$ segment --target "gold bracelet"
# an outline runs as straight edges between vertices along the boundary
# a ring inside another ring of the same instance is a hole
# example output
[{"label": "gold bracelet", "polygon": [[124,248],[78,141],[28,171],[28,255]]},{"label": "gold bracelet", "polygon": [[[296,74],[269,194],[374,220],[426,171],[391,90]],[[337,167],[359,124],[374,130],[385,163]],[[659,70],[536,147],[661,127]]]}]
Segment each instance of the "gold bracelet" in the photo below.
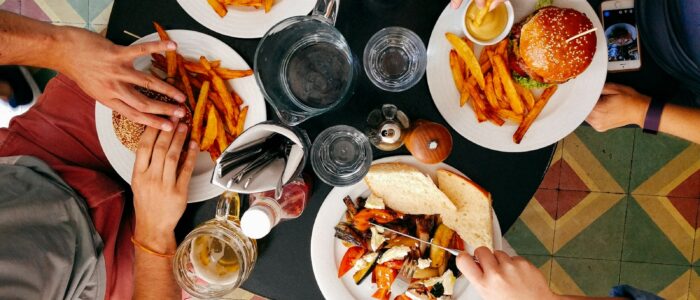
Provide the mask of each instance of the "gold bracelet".
[{"label": "gold bracelet", "polygon": [[132,236],[131,239],[132,243],[143,251],[150,254],[160,257],[167,258],[171,258],[175,256],[175,253],[169,254],[167,253],[165,254],[154,251],[145,246],[140,243]]}]

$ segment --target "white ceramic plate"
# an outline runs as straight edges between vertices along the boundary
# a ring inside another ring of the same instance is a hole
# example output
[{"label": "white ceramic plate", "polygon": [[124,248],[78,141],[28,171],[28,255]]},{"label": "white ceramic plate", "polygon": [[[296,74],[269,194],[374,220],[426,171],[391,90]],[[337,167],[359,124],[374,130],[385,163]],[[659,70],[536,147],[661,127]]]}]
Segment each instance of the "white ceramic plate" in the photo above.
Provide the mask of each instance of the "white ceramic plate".
[{"label": "white ceramic plate", "polygon": [[[342,200],[346,195],[354,199],[359,196],[369,196],[369,190],[365,183],[362,181],[354,185],[346,187],[335,187],[327,196],[318,213],[314,224],[311,241],[311,257],[314,274],[318,285],[326,299],[370,299],[376,288],[369,280],[364,280],[360,286],[356,285],[349,274],[337,279],[337,271],[341,260],[347,249],[340,241],[334,237],[334,227],[344,215],[346,208]],[[423,164],[411,156],[395,156],[377,160],[372,163],[400,162],[408,164],[433,177],[438,169],[444,169],[464,175],[454,168],[443,163],[432,165]],[[454,291],[455,299],[474,299],[476,293],[468,288],[469,282],[461,275],[457,280]],[[502,233],[496,216],[493,212],[493,220],[494,249],[503,249]]]},{"label": "white ceramic plate", "polygon": [[255,9],[247,7],[233,6],[227,6],[228,13],[222,18],[210,7],[206,0],[177,0],[180,5],[191,17],[204,26],[218,33],[237,38],[261,38],[272,26],[285,19],[291,17],[309,14],[316,4],[316,0],[275,0],[275,3],[269,12],[265,14],[264,9]]},{"label": "white ceramic plate", "polygon": [[[432,32],[427,52],[428,57],[427,78],[432,98],[441,114],[452,127],[465,138],[481,146],[494,150],[506,152],[522,152],[534,150],[553,144],[566,136],[577,128],[592,110],[599,97],[606,79],[607,67],[607,47],[601,24],[593,8],[584,0],[554,0],[555,6],[575,9],[586,14],[597,29],[597,50],[591,63],[587,70],[574,79],[560,86],[526,134],[520,144],[514,144],[512,137],[518,125],[508,120],[501,128],[489,122],[478,123],[470,105],[459,107],[459,94],[454,83],[449,65],[449,53],[451,46],[444,36],[447,31],[463,36],[460,21],[459,9],[455,10],[448,5],[439,18]],[[518,0],[511,2],[514,7],[516,24],[534,10],[536,0]],[[478,45],[475,49],[477,58],[483,48]],[[464,1],[464,6],[469,1]]]},{"label": "white ceramic plate", "polygon": [[[168,30],[169,37],[178,44],[178,52],[188,59],[197,59],[202,55],[211,60],[220,60],[223,67],[234,69],[251,69],[239,54],[218,39],[202,33],[185,30]],[[131,182],[132,171],[135,158],[135,154],[121,144],[114,131],[112,123],[112,110],[97,102],[95,110],[95,120],[99,141],[110,163],[120,176],[127,182]],[[248,128],[258,123],[265,121],[267,116],[264,98],[253,76],[228,81],[229,85],[239,94],[249,109],[244,127]],[[188,198],[191,203],[209,199],[222,193],[222,189],[210,183],[212,172],[215,166],[208,152],[201,152],[197,157],[196,166],[191,180]],[[134,66],[137,70],[146,71],[151,66],[150,55],[137,58],[134,62]],[[158,40],[158,36],[155,32],[134,42],[136,44]]]}]

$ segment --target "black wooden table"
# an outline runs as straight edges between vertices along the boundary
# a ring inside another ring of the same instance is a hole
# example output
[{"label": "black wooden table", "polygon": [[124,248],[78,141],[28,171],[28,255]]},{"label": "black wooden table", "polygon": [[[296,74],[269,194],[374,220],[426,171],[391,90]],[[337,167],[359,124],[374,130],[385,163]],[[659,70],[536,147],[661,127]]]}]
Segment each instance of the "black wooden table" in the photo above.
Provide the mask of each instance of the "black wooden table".
[{"label": "black wooden table", "polygon": [[[243,287],[253,292],[276,299],[320,299],[322,296],[313,276],[310,253],[310,238],[314,220],[321,204],[331,187],[317,180],[313,186],[313,195],[305,212],[300,218],[280,225],[267,237],[259,242],[260,248],[258,262],[251,276]],[[493,205],[504,233],[508,230],[523,210],[541,182],[552,157],[555,145],[524,153],[505,153],[489,150],[470,142],[451,129],[454,140],[454,149],[446,163],[458,169],[491,192],[493,196]],[[376,31],[389,26],[402,26],[416,32],[427,45],[433,26],[447,4],[448,0],[343,0],[341,4],[336,26],[344,34],[356,56],[361,58],[365,44]],[[238,39],[218,34],[202,26],[186,14],[174,0],[163,1],[115,0],[106,36],[115,43],[125,45],[135,40],[122,32],[126,30],[141,36],[154,32],[151,21],[157,21],[168,29],[186,29],[202,32],[218,38],[232,47],[252,66],[257,39]],[[368,112],[386,103],[396,104],[412,119],[426,119],[446,124],[433,103],[425,77],[413,88],[401,93],[385,92],[376,87],[363,74],[359,77],[355,94],[345,105],[337,110],[312,119],[300,125],[312,139],[325,128],[339,124],[345,124],[362,129]],[[635,73],[613,75],[610,79],[642,88],[643,92],[660,92],[673,89],[671,82],[647,56],[643,70]],[[214,216],[215,201],[190,204],[176,231],[180,240],[194,227]],[[408,153],[403,149],[393,152],[374,151],[375,158]],[[597,11],[600,1],[589,1]],[[268,116],[274,117],[274,113],[268,105]],[[308,165],[307,172],[313,172]]]}]

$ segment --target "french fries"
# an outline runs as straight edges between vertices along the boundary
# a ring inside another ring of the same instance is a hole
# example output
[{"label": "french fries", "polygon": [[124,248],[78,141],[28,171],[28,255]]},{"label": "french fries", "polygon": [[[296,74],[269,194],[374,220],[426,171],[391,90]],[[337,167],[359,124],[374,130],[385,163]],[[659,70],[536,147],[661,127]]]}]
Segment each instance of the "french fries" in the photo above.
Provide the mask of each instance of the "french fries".
[{"label": "french fries", "polygon": [[[177,72],[177,61],[176,52],[173,50],[167,50],[165,54],[167,65],[166,64],[167,72],[167,79],[169,83],[173,82]],[[153,24],[159,36],[162,41],[169,41],[170,39],[167,33],[159,23],[153,21]]]},{"label": "french fries", "polygon": [[482,24],[485,17],[488,13],[490,9],[492,2],[492,0],[486,0],[486,2],[483,8],[480,10],[475,19],[474,22],[476,26],[480,26]]},{"label": "french fries", "polygon": [[[167,51],[165,55],[157,53],[151,54],[152,62],[150,70],[153,75],[162,78],[166,76],[169,83],[185,93],[187,97],[187,105],[192,112],[190,139],[198,143],[201,151],[208,151],[212,160],[216,160],[221,154],[243,131],[248,111],[248,106],[241,108],[244,104],[243,100],[234,90],[229,88],[225,81],[252,75],[253,70],[235,70],[221,67],[221,61],[217,60],[210,61],[203,57],[196,61],[189,60],[174,51]],[[154,22],[157,31],[161,39],[165,41],[170,39],[161,26]],[[263,0],[259,0],[261,6]]]},{"label": "french fries", "polygon": [[501,56],[494,56],[493,59],[494,68],[496,72],[500,79],[505,91],[505,94],[513,111],[518,114],[522,114],[524,111],[521,100],[515,88],[511,75],[507,69],[504,61]]},{"label": "french fries", "polygon": [[208,106],[207,113],[207,122],[206,127],[202,141],[200,145],[200,150],[205,151],[209,149],[214,143],[217,138],[218,125],[219,121],[218,120],[216,111],[213,105]]},{"label": "french fries", "polygon": [[227,15],[228,11],[226,5],[244,6],[249,7],[253,7],[257,9],[264,8],[266,14],[269,12],[274,4],[275,0],[207,0],[209,5],[214,9],[217,14],[222,18]]},{"label": "french fries", "polygon": [[[470,103],[478,122],[488,121],[497,126],[502,126],[507,121],[517,123],[518,127],[513,136],[513,142],[520,144],[525,134],[541,112],[548,101],[557,89],[556,85],[552,86],[544,91],[537,101],[531,90],[520,85],[513,81],[508,62],[508,39],[504,40],[495,45],[483,47],[477,61],[472,47],[462,39],[451,33],[446,33],[446,37],[453,47],[449,54],[450,69],[456,88],[460,92],[459,103],[460,107]],[[479,83],[479,76],[482,76],[483,85]]]},{"label": "french fries", "polygon": [[192,140],[198,143],[201,143],[201,138],[203,118],[205,113],[205,109],[206,109],[210,83],[209,81],[205,81],[202,85],[200,90],[193,117],[191,139]]},{"label": "french fries", "polygon": [[481,67],[478,61],[475,56],[473,51],[464,40],[451,33],[446,33],[446,37],[456,51],[459,56],[464,60],[470,72],[475,79],[481,89],[483,89],[485,85],[483,74],[481,71]]},{"label": "french fries", "polygon": [[225,17],[228,12],[226,6],[217,0],[207,0],[208,3],[220,17]]},{"label": "french fries", "polygon": [[463,65],[459,59],[456,51],[451,49],[450,56],[450,66],[457,90],[460,91],[463,89],[464,83],[464,73],[462,69]]},{"label": "french fries", "polygon": [[542,94],[534,106],[528,113],[520,124],[513,137],[513,139],[516,144],[520,144],[525,134],[532,124],[542,111],[544,107],[551,97],[557,90],[557,85],[554,85],[547,88]]}]

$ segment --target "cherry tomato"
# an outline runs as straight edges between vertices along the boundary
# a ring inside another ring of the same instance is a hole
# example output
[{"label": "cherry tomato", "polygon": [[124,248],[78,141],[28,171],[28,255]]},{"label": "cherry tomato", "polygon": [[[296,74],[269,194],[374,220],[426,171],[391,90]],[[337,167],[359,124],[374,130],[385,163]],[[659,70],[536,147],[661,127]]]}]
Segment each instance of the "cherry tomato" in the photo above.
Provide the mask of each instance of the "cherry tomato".
[{"label": "cherry tomato", "polygon": [[389,261],[382,264],[384,266],[391,268],[391,269],[400,270],[404,262],[403,260],[391,260],[393,261]]}]

